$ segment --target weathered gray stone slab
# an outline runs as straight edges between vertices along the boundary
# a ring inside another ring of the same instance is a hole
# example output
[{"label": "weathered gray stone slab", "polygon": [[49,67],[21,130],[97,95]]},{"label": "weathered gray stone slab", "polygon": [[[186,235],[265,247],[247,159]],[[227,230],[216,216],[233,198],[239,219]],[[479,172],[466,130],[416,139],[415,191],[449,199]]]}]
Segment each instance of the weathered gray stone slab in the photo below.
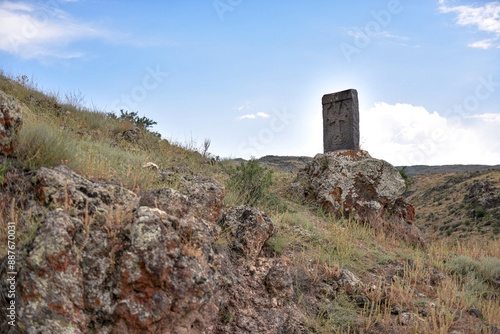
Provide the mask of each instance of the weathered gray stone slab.
[{"label": "weathered gray stone slab", "polygon": [[340,150],[359,150],[359,112],[358,95],[356,89],[350,89],[345,91],[324,95],[322,99],[323,109],[324,143],[324,153]]}]

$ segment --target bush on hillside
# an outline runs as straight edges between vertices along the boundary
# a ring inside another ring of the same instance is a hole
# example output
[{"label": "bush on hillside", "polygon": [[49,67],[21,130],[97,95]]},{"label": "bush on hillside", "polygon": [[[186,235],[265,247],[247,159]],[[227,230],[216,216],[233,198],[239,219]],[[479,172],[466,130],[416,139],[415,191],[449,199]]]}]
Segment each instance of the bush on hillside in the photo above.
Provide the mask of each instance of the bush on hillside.
[{"label": "bush on hillside", "polygon": [[401,169],[398,169],[399,172],[402,178],[404,179],[406,188],[407,190],[409,186],[408,178],[409,178],[407,174],[405,168],[406,170],[406,166]]},{"label": "bush on hillside", "polygon": [[244,204],[253,206],[266,197],[269,189],[273,183],[272,179],[273,171],[259,165],[258,161],[252,160],[246,163],[241,162],[240,166],[228,170],[230,177],[226,184],[228,188],[235,191],[242,197]]}]

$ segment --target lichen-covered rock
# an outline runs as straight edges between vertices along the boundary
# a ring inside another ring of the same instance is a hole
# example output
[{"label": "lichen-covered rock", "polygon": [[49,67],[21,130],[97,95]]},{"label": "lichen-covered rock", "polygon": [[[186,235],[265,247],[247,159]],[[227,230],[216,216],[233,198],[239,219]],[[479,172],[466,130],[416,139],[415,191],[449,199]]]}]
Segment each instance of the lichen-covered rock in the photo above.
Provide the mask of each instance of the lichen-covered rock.
[{"label": "lichen-covered rock", "polygon": [[140,203],[143,206],[156,207],[170,214],[180,217],[191,215],[213,222],[216,222],[221,212],[226,192],[224,187],[219,183],[212,179],[201,175],[185,175],[180,179],[181,186],[179,191],[168,188],[163,188],[150,191],[141,198]]},{"label": "lichen-covered rock", "polygon": [[227,229],[231,232],[233,239],[230,247],[239,255],[250,261],[255,261],[263,246],[266,240],[271,237],[274,231],[274,225],[268,216],[257,208],[242,205],[233,208],[227,212],[225,216],[221,219],[220,224],[223,229]]},{"label": "lichen-covered rock", "polygon": [[13,97],[6,94],[2,91],[0,91],[0,152],[8,156],[13,154],[15,145],[14,140],[14,135],[18,132],[22,125],[22,110],[21,103]]},{"label": "lichen-covered rock", "polygon": [[87,179],[70,170],[67,166],[62,165],[51,169],[43,167],[37,170],[33,180],[35,188],[35,194],[40,202],[46,205],[52,205],[56,207],[71,207],[83,215],[87,209],[89,215],[96,215],[96,218],[103,219],[113,211],[119,210],[124,211],[130,211],[138,205],[139,200],[136,194],[120,186],[105,182],[94,182]]},{"label": "lichen-covered rock", "polygon": [[[19,326],[28,333],[180,333],[193,334],[202,333],[218,314],[215,297],[220,287],[219,273],[220,256],[213,254],[212,245],[219,235],[220,226],[201,217],[213,219],[215,215],[213,207],[205,211],[199,210],[194,214],[174,216],[156,208],[137,207],[138,199],[134,193],[115,185],[87,180],[63,166],[51,169],[40,168],[32,178],[34,198],[45,206],[34,239],[28,243],[26,252],[17,260],[22,271],[19,276]],[[215,200],[192,191],[198,201],[191,206],[189,197],[184,196],[189,210]]]},{"label": "lichen-covered rock", "polygon": [[88,318],[84,311],[84,302],[83,275],[78,259],[78,249],[73,242],[75,231],[82,227],[82,222],[75,218],[71,217],[61,209],[57,209],[47,215],[40,227],[22,269],[19,282],[21,299],[24,305],[22,312],[22,317],[19,317],[19,327],[28,333],[60,333],[63,328],[69,333],[86,333]]},{"label": "lichen-covered rock", "polygon": [[290,186],[290,191],[296,196],[301,196],[338,215],[353,215],[359,219],[370,223],[372,227],[394,232],[398,237],[417,244],[422,244],[423,241],[417,228],[412,225],[415,214],[413,206],[403,201],[402,196],[406,188],[405,183],[396,168],[384,160],[374,159],[365,151],[342,150],[318,155],[299,172],[295,183]]},{"label": "lichen-covered rock", "polygon": [[115,310],[116,326],[113,333],[201,333],[210,321],[214,320],[218,311],[214,302],[214,295],[218,285],[215,257],[211,249],[214,236],[208,223],[198,218],[180,219],[168,215],[159,209],[140,207],[135,214],[134,219],[124,228],[127,238],[122,247],[118,252],[117,266],[118,284],[116,288],[117,305]]},{"label": "lichen-covered rock", "polygon": [[317,155],[305,168],[299,172],[298,180],[307,183],[305,191],[312,196],[324,207],[338,211],[342,209],[347,212],[356,212],[379,211],[387,204],[395,202],[405,192],[405,183],[395,168],[385,161],[371,158],[366,151],[347,151],[343,150]]}]

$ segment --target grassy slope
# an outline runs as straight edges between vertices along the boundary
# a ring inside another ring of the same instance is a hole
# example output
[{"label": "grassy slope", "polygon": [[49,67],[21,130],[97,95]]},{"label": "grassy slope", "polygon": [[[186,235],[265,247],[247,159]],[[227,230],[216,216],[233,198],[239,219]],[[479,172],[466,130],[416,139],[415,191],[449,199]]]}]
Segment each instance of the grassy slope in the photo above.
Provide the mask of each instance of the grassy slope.
[{"label": "grassy slope", "polygon": [[[500,273],[500,241],[490,239],[486,242],[462,240],[458,242],[445,241],[431,242],[426,250],[416,249],[388,236],[377,234],[349,219],[337,219],[314,207],[307,206],[285,197],[286,187],[293,179],[293,174],[275,172],[272,191],[280,205],[264,201],[259,204],[270,215],[277,227],[277,233],[267,242],[274,248],[281,260],[296,268],[313,283],[337,276],[341,267],[348,268],[368,283],[353,296],[342,290],[335,299],[313,307],[299,297],[297,302],[304,321],[312,332],[323,333],[345,332],[354,327],[361,331],[372,329],[385,333],[446,333],[453,328],[466,333],[472,333],[489,324],[500,326],[500,307],[497,293],[487,281]],[[100,112],[83,108],[77,105],[63,104],[56,97],[43,94],[24,78],[6,78],[3,74],[0,78],[0,89],[26,103],[25,125],[19,135],[18,159],[9,162],[26,170],[45,166],[50,167],[63,163],[90,179],[116,182],[140,194],[152,188],[166,186],[155,179],[155,173],[143,168],[142,164],[151,160],[162,168],[174,166],[185,166],[195,172],[201,172],[225,184],[228,177],[226,170],[229,162],[212,164],[192,145],[175,144],[159,139],[148,131],[143,131],[143,138],[136,143],[121,139],[120,134],[134,125],[129,122],[120,121]],[[405,306],[416,313],[423,308],[430,314],[405,327],[400,326],[398,317],[390,312],[395,305]],[[6,238],[6,222],[19,219],[20,213],[6,203],[1,203],[0,228],[0,243],[4,246]],[[229,189],[226,199],[226,208],[243,203],[238,189]],[[356,295],[367,295],[374,304],[370,310],[356,306]],[[392,276],[410,260],[415,264],[400,272],[401,277],[388,284],[383,279]],[[446,273],[449,278],[432,287],[430,281],[436,272]],[[465,311],[472,307],[481,308],[485,321],[469,315]],[[463,311],[465,316],[455,319],[456,311]],[[20,230],[25,234],[34,232]]]},{"label": "grassy slope", "polygon": [[480,208],[470,200],[471,190],[483,181],[488,181],[493,188],[500,189],[500,170],[464,173],[428,174],[414,176],[410,178],[409,194],[408,199],[415,206],[417,214],[416,223],[429,238],[441,238],[445,237],[467,239],[474,238],[485,239],[498,237],[500,233],[500,208],[496,207],[490,208]]}]

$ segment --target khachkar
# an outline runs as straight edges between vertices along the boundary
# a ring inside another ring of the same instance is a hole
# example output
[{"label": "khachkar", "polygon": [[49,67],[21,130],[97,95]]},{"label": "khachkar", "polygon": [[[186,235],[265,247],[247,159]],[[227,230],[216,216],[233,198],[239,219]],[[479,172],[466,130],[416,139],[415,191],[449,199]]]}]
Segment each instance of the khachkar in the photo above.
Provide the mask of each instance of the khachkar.
[{"label": "khachkar", "polygon": [[345,91],[324,95],[322,99],[323,110],[324,144],[324,153],[339,150],[359,150],[359,109],[357,92],[354,88]]}]

